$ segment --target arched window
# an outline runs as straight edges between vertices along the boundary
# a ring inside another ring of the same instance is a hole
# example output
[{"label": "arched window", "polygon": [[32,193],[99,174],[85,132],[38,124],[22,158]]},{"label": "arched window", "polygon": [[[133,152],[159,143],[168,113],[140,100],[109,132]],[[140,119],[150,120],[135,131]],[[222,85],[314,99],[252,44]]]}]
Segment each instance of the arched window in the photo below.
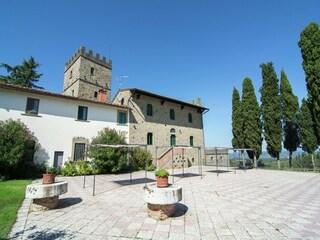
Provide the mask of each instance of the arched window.
[{"label": "arched window", "polygon": [[176,144],[176,137],[173,133],[170,138],[170,144],[171,146],[175,146]]}]

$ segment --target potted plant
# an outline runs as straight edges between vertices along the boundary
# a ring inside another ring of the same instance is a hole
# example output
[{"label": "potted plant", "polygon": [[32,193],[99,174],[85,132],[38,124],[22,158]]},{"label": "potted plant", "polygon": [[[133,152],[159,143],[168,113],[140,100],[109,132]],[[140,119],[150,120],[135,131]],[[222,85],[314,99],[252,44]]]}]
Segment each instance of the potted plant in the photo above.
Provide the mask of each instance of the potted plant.
[{"label": "potted plant", "polygon": [[53,167],[49,167],[51,168],[46,168],[46,173],[43,174],[43,178],[42,183],[45,184],[51,184],[55,182],[55,178],[57,171],[57,169]]},{"label": "potted plant", "polygon": [[160,169],[155,172],[155,176],[157,177],[157,187],[161,188],[166,187],[168,187],[168,179],[169,173],[168,171],[164,169]]}]

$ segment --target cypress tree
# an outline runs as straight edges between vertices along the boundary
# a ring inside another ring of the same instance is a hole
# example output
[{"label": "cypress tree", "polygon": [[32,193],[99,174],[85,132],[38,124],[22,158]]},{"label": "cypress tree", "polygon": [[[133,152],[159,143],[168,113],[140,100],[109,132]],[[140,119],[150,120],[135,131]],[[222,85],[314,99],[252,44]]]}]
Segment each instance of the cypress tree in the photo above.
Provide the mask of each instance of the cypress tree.
[{"label": "cypress tree", "polygon": [[317,138],[314,131],[314,125],[311,112],[309,108],[308,103],[304,98],[302,102],[300,111],[298,115],[299,133],[300,138],[301,142],[301,146],[303,150],[310,154],[312,154],[312,158],[313,166],[316,166],[314,165],[313,154],[314,152],[317,148]]},{"label": "cypress tree", "polygon": [[282,118],[283,136],[283,147],[289,151],[289,167],[292,168],[292,152],[296,151],[296,150],[300,143],[299,139],[298,130],[298,122],[297,115],[299,111],[299,107],[298,98],[293,94],[291,86],[284,70],[282,70],[281,73],[280,91],[281,103]]},{"label": "cypress tree", "polygon": [[232,131],[233,135],[232,144],[233,148],[238,149],[242,148],[244,147],[243,140],[243,129],[242,110],[242,106],[240,98],[239,91],[235,88],[233,89],[232,102]]},{"label": "cypress tree", "polygon": [[278,79],[273,66],[273,62],[268,62],[270,63],[261,64],[263,82],[262,86],[260,90],[261,96],[261,106],[263,125],[264,133],[264,137],[266,141],[267,145],[267,150],[269,154],[273,157],[277,159],[278,163],[278,167],[280,170],[280,162],[279,157],[281,150],[282,135],[281,118],[280,99],[279,92]]},{"label": "cypress tree", "polygon": [[318,140],[318,145],[320,145],[320,87],[319,89],[320,83],[320,30],[319,25],[313,22],[308,25],[300,34],[300,40],[297,45],[300,47],[303,60],[302,65],[306,75],[306,83],[308,94],[308,105],[309,105],[315,127],[315,132]]},{"label": "cypress tree", "polygon": [[244,138],[244,142],[245,148],[249,148],[254,150],[247,150],[248,156],[252,159],[254,163],[254,167],[257,167],[257,160],[261,154],[262,148],[262,125],[260,116],[261,114],[260,109],[251,79],[246,77],[243,82],[242,103],[243,122]]}]

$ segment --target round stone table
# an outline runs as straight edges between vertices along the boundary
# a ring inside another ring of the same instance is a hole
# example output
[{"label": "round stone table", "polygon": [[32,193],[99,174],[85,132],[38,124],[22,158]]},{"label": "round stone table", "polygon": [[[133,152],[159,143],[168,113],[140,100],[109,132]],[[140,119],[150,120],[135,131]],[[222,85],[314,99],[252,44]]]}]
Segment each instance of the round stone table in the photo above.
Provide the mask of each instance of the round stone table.
[{"label": "round stone table", "polygon": [[143,197],[148,206],[148,216],[154,219],[159,220],[164,220],[174,215],[176,208],[176,203],[182,200],[182,187],[174,184],[168,186],[164,188],[158,188],[156,183],[150,183],[143,187],[144,193]]},{"label": "round stone table", "polygon": [[64,181],[60,181],[50,184],[45,184],[39,183],[31,184],[27,185],[26,189],[26,193],[25,197],[31,199],[33,199],[33,204],[31,207],[33,211],[38,211],[51,209],[56,207],[58,204],[59,195],[67,193],[68,189],[68,183]]}]

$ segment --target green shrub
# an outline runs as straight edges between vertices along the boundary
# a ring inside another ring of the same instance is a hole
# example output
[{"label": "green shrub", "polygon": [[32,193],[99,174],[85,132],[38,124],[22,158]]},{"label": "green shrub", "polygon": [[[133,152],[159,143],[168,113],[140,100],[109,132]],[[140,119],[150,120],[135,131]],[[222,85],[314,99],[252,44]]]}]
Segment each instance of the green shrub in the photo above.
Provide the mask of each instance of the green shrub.
[{"label": "green shrub", "polygon": [[157,167],[153,164],[150,165],[146,167],[148,168],[145,170],[150,171],[154,171],[156,168]]},{"label": "green shrub", "polygon": [[128,151],[124,148],[99,147],[97,147],[91,146],[95,144],[125,144],[125,137],[117,132],[115,129],[106,128],[98,132],[98,136],[92,139],[90,148],[89,149],[89,154],[88,154],[90,158],[95,159],[96,168],[98,173],[114,173],[128,170],[127,158],[126,157]]},{"label": "green shrub", "polygon": [[62,167],[60,171],[63,176],[73,176],[88,175],[93,174],[91,163],[86,161],[82,161],[78,160],[80,161],[66,162],[64,166],[65,167]]},{"label": "green shrub", "polygon": [[152,163],[149,162],[152,162],[152,156],[150,152],[146,149],[142,148],[136,148],[132,151],[133,169],[134,170],[143,170]]},{"label": "green shrub", "polygon": [[10,179],[16,178],[16,179],[37,177],[38,172],[42,166],[35,165],[33,161],[34,149],[35,149],[36,139],[31,131],[27,127],[26,125],[19,120],[15,121],[15,120],[10,119],[5,121],[0,121],[0,177]]}]

